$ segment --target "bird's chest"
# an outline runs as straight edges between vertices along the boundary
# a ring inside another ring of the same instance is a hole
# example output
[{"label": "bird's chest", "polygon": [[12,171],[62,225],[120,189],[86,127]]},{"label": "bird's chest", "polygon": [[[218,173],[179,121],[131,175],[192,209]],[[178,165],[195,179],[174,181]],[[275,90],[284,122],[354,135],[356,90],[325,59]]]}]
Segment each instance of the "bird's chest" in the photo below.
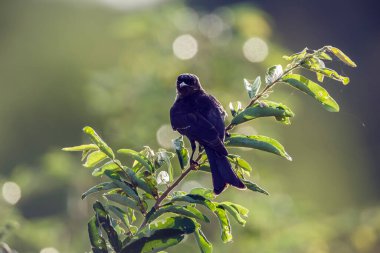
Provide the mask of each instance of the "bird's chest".
[{"label": "bird's chest", "polygon": [[211,108],[210,104],[205,101],[202,99],[188,99],[183,101],[183,108],[186,108],[186,113],[198,113],[207,118],[214,112],[213,108]]}]

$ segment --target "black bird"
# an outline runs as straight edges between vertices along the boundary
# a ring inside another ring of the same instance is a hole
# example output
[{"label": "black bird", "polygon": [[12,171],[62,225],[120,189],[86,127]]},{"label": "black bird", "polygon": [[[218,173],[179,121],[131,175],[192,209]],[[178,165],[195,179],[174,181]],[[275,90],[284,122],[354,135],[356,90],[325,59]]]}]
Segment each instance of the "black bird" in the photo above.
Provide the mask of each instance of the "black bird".
[{"label": "black bird", "polygon": [[180,74],[177,79],[176,86],[177,92],[175,101],[170,111],[170,116],[172,128],[188,138],[191,144],[192,149],[191,160],[194,164],[193,157],[196,147],[196,142],[203,146],[207,155],[210,164],[214,189],[215,194],[219,194],[226,188],[227,184],[243,189],[245,186],[232,169],[231,165],[227,158],[228,153],[224,145],[225,131],[224,120],[226,113],[217,99],[211,95],[207,94],[201,85],[198,77],[193,74]]}]

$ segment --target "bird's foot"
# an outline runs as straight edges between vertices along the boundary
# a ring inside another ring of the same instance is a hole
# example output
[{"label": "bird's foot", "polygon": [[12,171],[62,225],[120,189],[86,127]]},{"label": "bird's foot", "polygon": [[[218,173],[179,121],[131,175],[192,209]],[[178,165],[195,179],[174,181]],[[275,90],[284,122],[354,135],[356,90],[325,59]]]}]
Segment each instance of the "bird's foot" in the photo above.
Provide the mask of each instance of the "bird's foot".
[{"label": "bird's foot", "polygon": [[194,167],[194,168],[199,167],[199,163],[196,161],[192,159],[190,161],[190,165]]}]

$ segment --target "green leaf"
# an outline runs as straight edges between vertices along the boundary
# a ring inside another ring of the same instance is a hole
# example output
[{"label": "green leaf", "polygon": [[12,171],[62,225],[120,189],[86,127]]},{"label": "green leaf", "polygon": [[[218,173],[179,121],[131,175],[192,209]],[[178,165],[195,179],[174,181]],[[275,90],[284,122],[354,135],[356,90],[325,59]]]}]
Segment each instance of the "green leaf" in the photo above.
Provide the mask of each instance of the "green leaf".
[{"label": "green leaf", "polygon": [[96,150],[100,149],[94,144],[85,144],[83,145],[75,146],[71,147],[67,147],[61,149],[64,151],[81,151],[92,150]]},{"label": "green leaf", "polygon": [[313,57],[305,59],[301,65],[302,66],[305,68],[313,71],[316,72],[317,77],[318,81],[323,82],[324,76],[323,74],[319,73],[319,71],[316,71],[326,67],[323,61],[316,56],[313,56]]},{"label": "green leaf", "polygon": [[252,98],[256,96],[258,93],[260,89],[261,85],[261,78],[259,75],[254,81],[252,87],[253,85],[252,90],[252,94],[254,94],[254,96]]},{"label": "green leaf", "polygon": [[[223,202],[219,204],[218,203],[218,207],[222,207],[223,208],[231,214],[234,218],[240,225],[245,226],[246,222],[241,216],[238,209],[234,206],[236,205],[230,202]],[[240,207],[242,207],[241,205]]]},{"label": "green leaf", "polygon": [[169,182],[172,182],[173,180],[173,168],[171,163],[171,159],[175,156],[174,154],[163,149],[160,149],[160,151],[156,153],[156,164],[158,165],[157,167],[159,168],[164,165],[166,165],[169,177]]},{"label": "green leaf", "polygon": [[81,198],[83,199],[87,197],[89,195],[93,193],[99,192],[100,191],[113,189],[119,187],[113,182],[104,182],[102,183],[101,183],[92,187],[84,193],[82,194]]},{"label": "green leaf", "polygon": [[182,191],[174,191],[168,196],[170,197],[185,196],[187,193],[188,192]]},{"label": "green leaf", "polygon": [[176,229],[181,231],[186,234],[189,234],[194,232],[196,226],[193,220],[190,218],[179,216],[175,217],[170,217],[162,221],[159,221],[155,223],[149,225],[149,231],[154,232],[161,229]]},{"label": "green leaf", "polygon": [[121,241],[120,241],[117,233],[111,223],[110,217],[108,213],[102,204],[98,201],[97,201],[93,204],[93,208],[96,213],[96,216],[98,221],[103,228],[106,233],[108,237],[108,239],[113,249],[117,252],[121,249]]},{"label": "green leaf", "polygon": [[338,112],[339,110],[339,106],[336,102],[329,94],[326,90],[316,83],[310,80],[303,76],[296,74],[288,74],[282,78],[283,81],[288,84],[309,95],[313,97],[322,104],[323,107],[327,110],[331,112]]},{"label": "green leaf", "polygon": [[170,180],[169,174],[165,171],[160,171],[157,176],[157,184],[162,185],[168,184]]},{"label": "green leaf", "polygon": [[100,137],[95,131],[94,129],[88,126],[87,126],[83,128],[83,132],[88,135],[93,142],[93,143],[97,145],[101,151],[103,151],[106,155],[112,159],[116,158],[112,150]]},{"label": "green leaf", "polygon": [[84,167],[91,168],[93,167],[107,158],[107,155],[101,151],[100,150],[92,152],[88,155],[86,161],[83,165]]},{"label": "green leaf", "polygon": [[[152,149],[148,146],[144,146],[144,149],[139,152],[139,154],[140,154],[148,160],[152,164],[154,164],[155,158],[156,160],[156,155]],[[141,172],[139,171],[143,168],[145,168],[145,166],[137,160],[134,160],[132,167],[132,170],[136,172]]]},{"label": "green leaf", "polygon": [[134,200],[129,198],[129,197],[119,194],[115,193],[110,193],[112,194],[105,194],[104,196],[107,200],[112,201],[117,203],[131,208],[138,211],[142,211],[140,208],[138,203]]},{"label": "green leaf", "polygon": [[[124,236],[125,235],[130,235],[130,233],[126,232],[126,230],[121,225],[119,221],[119,219],[116,219],[110,216],[110,221],[112,226],[115,230],[117,234],[122,236],[123,238]],[[107,211],[108,213],[108,208]]]},{"label": "green leaf", "polygon": [[253,81],[255,82],[251,83],[246,79],[244,79],[244,84],[247,91],[250,99],[254,98],[257,94],[260,88],[261,84],[261,77],[259,76]]},{"label": "green leaf", "polygon": [[324,75],[318,72],[316,72],[317,78],[317,79],[319,82],[323,82],[324,78]]},{"label": "green leaf", "polygon": [[129,219],[130,223],[132,223],[136,221],[135,211],[131,208],[127,208],[126,211],[127,214]]},{"label": "green leaf", "polygon": [[308,48],[303,49],[302,51],[289,56],[283,56],[283,59],[290,61],[296,61],[301,60],[306,56]]},{"label": "green leaf", "polygon": [[320,52],[316,55],[319,59],[323,60],[327,60],[331,61],[332,60],[331,56],[326,53],[327,52],[322,51]]},{"label": "green leaf", "polygon": [[195,238],[200,249],[201,253],[212,253],[213,249],[212,244],[208,241],[206,237],[200,228],[197,228],[194,233]]},{"label": "green leaf", "polygon": [[141,178],[138,177],[134,171],[129,168],[125,167],[124,167],[127,177],[127,179],[131,180],[132,184],[140,188],[149,194],[153,196],[158,196],[158,190],[153,182],[146,182],[144,179],[147,179],[149,178],[145,175],[144,174],[145,178],[143,179]]},{"label": "green leaf", "polygon": [[115,216],[119,218],[128,228],[130,227],[129,218],[128,220],[128,215],[120,208],[116,206],[112,205],[107,205],[108,210],[115,214]]},{"label": "green leaf", "polygon": [[205,163],[201,164],[198,168],[199,171],[207,172],[211,173],[211,169],[209,163]]},{"label": "green leaf", "polygon": [[284,157],[290,161],[293,159],[286,153],[286,152],[283,146],[276,140],[272,138],[260,135],[246,136],[247,135],[235,134],[231,134],[230,136],[226,138],[225,143],[226,146],[237,147],[245,147],[257,149],[275,154]]},{"label": "green leaf", "polygon": [[136,235],[131,242],[122,249],[121,253],[140,252],[144,253],[151,252],[156,252],[167,248],[173,246],[177,244],[183,240],[185,234],[190,234],[196,231],[196,225],[192,219],[186,217],[180,216],[175,217],[170,217],[162,221],[151,224]]},{"label": "green leaf", "polygon": [[345,54],[339,49],[335,47],[329,46],[326,48],[331,52],[343,62],[348,65],[352,67],[357,67],[356,63],[354,62]]},{"label": "green leaf", "polygon": [[140,201],[140,199],[137,193],[128,183],[117,180],[115,180],[114,183],[116,185],[123,190],[124,193],[128,196],[132,198],[137,201]]},{"label": "green leaf", "polygon": [[163,229],[156,232],[152,235],[148,237],[143,237],[130,243],[123,248],[119,253],[130,253],[134,252],[143,253],[157,252],[164,249],[171,247],[180,243],[184,238],[184,234],[180,230],[172,229]]},{"label": "green leaf", "polygon": [[229,106],[231,113],[231,115],[234,117],[239,113],[242,111],[242,105],[240,101],[238,101],[234,103],[230,102],[229,105]]},{"label": "green leaf", "polygon": [[189,153],[187,149],[186,149],[184,145],[183,137],[182,135],[176,139],[173,139],[172,142],[176,152],[180,165],[180,166],[182,170],[188,165],[189,161]]},{"label": "green leaf", "polygon": [[283,72],[282,66],[280,65],[277,65],[270,67],[267,71],[265,78],[265,81],[267,85],[271,84],[278,80],[282,76]]},{"label": "green leaf", "polygon": [[205,188],[200,188],[200,187],[198,188],[193,188],[190,192],[190,194],[195,195],[199,195],[204,197],[205,198],[210,200],[215,198],[216,197],[213,191],[213,190]]},{"label": "green leaf", "polygon": [[315,56],[311,57],[310,57],[304,60],[301,65],[306,68],[308,69],[313,68],[315,69],[324,68],[325,66],[324,62],[322,60]]},{"label": "green leaf", "polygon": [[225,210],[224,209],[220,207],[216,207],[215,211],[214,212],[217,216],[220,224],[221,230],[221,236],[222,240],[224,243],[231,242],[232,240],[231,228],[230,223]]},{"label": "green leaf", "polygon": [[231,123],[235,125],[237,125],[243,123],[247,121],[261,117],[268,117],[272,116],[276,118],[284,118],[293,117],[294,115],[290,108],[280,103],[273,102],[271,101],[264,100],[259,102],[258,102],[247,108],[233,118]]},{"label": "green leaf", "polygon": [[96,217],[94,216],[93,216],[88,223],[88,232],[91,245],[93,253],[108,253],[108,252],[105,239],[102,237],[99,229],[99,225]]},{"label": "green leaf", "polygon": [[240,156],[232,154],[228,154],[228,158],[230,162],[236,165],[244,170],[248,172],[251,172],[252,170],[252,168],[249,163],[240,157]]},{"label": "green leaf", "polygon": [[104,175],[105,175],[112,180],[122,180],[121,177],[122,173],[114,171],[106,170],[104,171]]},{"label": "green leaf", "polygon": [[199,164],[202,164],[206,162],[207,160],[208,162],[208,158],[206,153],[204,152],[203,151],[200,155],[201,157],[198,161]]},{"label": "green leaf", "polygon": [[93,176],[100,176],[104,175],[105,171],[113,171],[117,172],[118,171],[122,171],[122,170],[114,161],[110,161],[99,167],[93,170],[92,175]]},{"label": "green leaf", "polygon": [[323,77],[326,76],[330,78],[341,82],[345,85],[347,85],[350,81],[348,77],[343,76],[339,75],[336,71],[325,67],[325,65],[323,61],[316,57],[314,57],[306,60],[302,66],[308,69],[317,73],[317,75],[318,81],[322,82],[323,81]]},{"label": "green leaf", "polygon": [[200,204],[205,206],[211,210],[212,211],[216,210],[215,209],[215,205],[209,200],[202,196],[198,194],[188,194],[184,196],[176,196],[172,198],[171,202],[181,201],[191,203]]},{"label": "green leaf", "polygon": [[151,223],[146,227],[141,230],[136,236],[136,238],[140,238],[144,236],[151,235],[158,231],[158,230],[167,229],[172,229],[181,231],[184,234],[189,234],[194,232],[196,227],[196,224],[194,220],[190,218],[182,216],[174,216],[176,217],[171,217],[152,223]]},{"label": "green leaf", "polygon": [[228,205],[232,207],[237,210],[239,214],[245,217],[248,217],[249,209],[246,208],[238,204],[226,201],[222,202],[219,204]]},{"label": "green leaf", "polygon": [[160,148],[157,153],[156,153],[154,158],[154,162],[156,166],[156,168],[160,168],[164,165],[168,165],[167,166],[171,164],[170,161],[171,159],[175,157],[175,154],[164,149]]},{"label": "green leaf", "polygon": [[244,184],[245,184],[248,189],[256,192],[262,193],[266,195],[269,195],[269,193],[262,188],[256,184],[247,180],[242,180]]},{"label": "green leaf", "polygon": [[149,216],[148,221],[150,222],[154,220],[163,214],[168,212],[183,215],[188,217],[197,219],[202,221],[209,222],[209,219],[204,215],[197,209],[189,205],[190,206],[181,206],[170,204],[163,206],[152,214],[153,215]]},{"label": "green leaf", "polygon": [[[158,183],[156,179],[154,174],[149,174],[147,171],[144,176],[144,180],[146,184],[147,184],[149,188],[152,193],[149,193],[150,196],[158,197],[158,191],[157,187]],[[154,199],[153,197],[152,199]]]},{"label": "green leaf", "polygon": [[[332,79],[342,82],[342,84],[347,85],[350,81],[349,77],[342,76],[340,75],[334,70],[327,68],[322,68],[318,69],[310,69],[324,76],[326,76]],[[319,79],[318,79],[319,81],[321,80]]]},{"label": "green leaf", "polygon": [[140,153],[130,149],[119,149],[117,152],[117,153],[126,155],[131,157],[141,163],[149,172],[153,173],[154,171],[154,167],[152,163],[146,157]]},{"label": "green leaf", "polygon": [[[94,150],[85,150],[82,152],[81,161],[82,163],[86,158],[88,155],[89,154]],[[96,145],[97,149],[98,151],[98,148]]]}]

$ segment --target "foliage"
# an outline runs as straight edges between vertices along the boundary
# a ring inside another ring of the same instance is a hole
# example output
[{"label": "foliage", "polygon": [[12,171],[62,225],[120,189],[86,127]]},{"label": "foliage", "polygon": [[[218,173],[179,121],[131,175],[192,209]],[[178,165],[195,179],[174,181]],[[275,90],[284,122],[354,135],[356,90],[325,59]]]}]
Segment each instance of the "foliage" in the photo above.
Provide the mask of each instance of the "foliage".
[{"label": "foliage", "polygon": [[[66,151],[81,151],[84,168],[94,168],[92,175],[97,177],[104,176],[109,180],[93,187],[83,194],[82,198],[101,191],[105,201],[96,201],[93,205],[95,214],[88,223],[88,230],[93,253],[104,253],[112,251],[120,253],[133,252],[157,252],[180,243],[186,235],[193,234],[201,252],[212,252],[212,245],[201,230],[210,222],[209,216],[213,215],[220,223],[222,241],[226,243],[232,241],[230,218],[234,219],[244,227],[249,210],[241,205],[227,201],[217,202],[211,189],[203,188],[195,188],[187,192],[172,190],[191,172],[210,171],[207,158],[201,151],[195,160],[198,163],[189,163],[188,151],[185,146],[182,137],[172,141],[176,154],[161,148],[157,152],[146,146],[143,150],[120,149],[115,153],[130,159],[124,163],[90,126],[86,126],[83,130],[93,143],[62,149]],[[257,77],[252,84],[244,78],[244,84],[251,100],[245,108],[241,109],[241,103],[236,107],[230,103],[232,119],[230,124],[226,126],[226,131],[231,131],[235,126],[260,117],[273,117],[281,123],[290,124],[290,118],[295,115],[287,106],[273,101],[261,100],[268,97],[276,84],[284,83],[309,95],[318,101],[327,111],[338,112],[339,106],[326,90],[318,84],[299,74],[293,73],[299,69],[305,69],[316,73],[318,81],[322,82],[324,76],[341,82],[345,85],[349,82],[349,78],[340,75],[334,70],[326,68],[324,61],[331,60],[334,55],[343,62],[352,67],[356,67],[355,63],[339,49],[331,46],[325,46],[318,50],[305,50],[284,58],[290,62],[285,69],[279,64],[268,69],[264,78],[265,84],[261,90],[261,78]],[[261,135],[249,136],[237,133],[227,133],[226,146],[252,148],[272,153],[283,157],[291,161],[292,159],[281,144],[275,139]],[[252,169],[247,161],[235,154],[229,154],[229,159],[237,174],[250,190],[265,194],[269,194],[256,184],[248,180]],[[177,156],[181,169],[180,176],[174,180],[172,159]],[[204,215],[198,206],[203,206],[210,211]],[[137,216],[143,220],[137,227]]]}]

